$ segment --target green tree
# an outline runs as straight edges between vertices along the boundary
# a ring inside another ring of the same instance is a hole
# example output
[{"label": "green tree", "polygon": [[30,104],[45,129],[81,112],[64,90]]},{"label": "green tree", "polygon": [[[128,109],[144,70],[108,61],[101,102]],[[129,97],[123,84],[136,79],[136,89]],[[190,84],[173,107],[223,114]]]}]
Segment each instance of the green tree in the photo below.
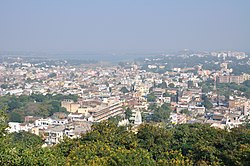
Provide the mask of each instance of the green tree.
[{"label": "green tree", "polygon": [[140,147],[147,150],[152,154],[154,159],[157,160],[163,157],[164,153],[161,152],[166,152],[169,148],[169,146],[171,138],[171,132],[170,132],[163,128],[146,124],[141,126],[138,131],[137,136],[139,143],[139,147]]},{"label": "green tree", "polygon": [[210,109],[214,106],[213,105],[209,100],[208,98],[205,98],[203,104],[204,105],[206,109]]},{"label": "green tree", "polygon": [[23,122],[24,118],[18,113],[14,111],[13,111],[8,114],[9,118],[9,121],[14,122],[19,122],[19,123]]},{"label": "green tree", "polygon": [[149,110],[153,111],[157,109],[157,104],[155,103],[151,103],[148,108]]},{"label": "green tree", "polygon": [[203,93],[207,93],[211,90],[207,85],[203,85],[202,87],[202,91]]},{"label": "green tree", "polygon": [[11,110],[18,108],[22,105],[21,104],[15,96],[11,97],[11,99],[8,103],[8,109]]},{"label": "green tree", "polygon": [[30,148],[39,146],[40,147],[43,143],[42,138],[34,134],[27,132],[23,131],[21,132],[15,132],[11,134],[10,135],[11,140],[11,144],[15,144],[16,146],[20,146]]},{"label": "green tree", "polygon": [[191,113],[188,109],[184,109],[179,112],[182,114],[184,114],[190,116],[191,114]]},{"label": "green tree", "polygon": [[171,111],[172,111],[169,104],[165,103],[163,104],[159,107],[155,104],[151,104],[149,107],[149,111],[150,109],[153,113],[148,115],[146,118],[146,121],[151,122],[149,121],[158,122],[163,122],[164,124],[168,124],[170,119],[169,119]]},{"label": "green tree", "polygon": [[166,92],[164,94],[163,92],[163,97],[171,97],[172,95]]},{"label": "green tree", "polygon": [[188,83],[188,88],[192,88],[194,85],[193,81],[189,80]]},{"label": "green tree", "polygon": [[128,107],[127,109],[126,107],[125,114],[125,119],[129,119],[132,115],[132,110]]},{"label": "green tree", "polygon": [[57,74],[53,72],[54,73],[50,73],[48,76],[48,78],[52,78],[57,76]]},{"label": "green tree", "polygon": [[6,108],[2,108],[4,109],[0,109],[0,140],[1,142],[1,138],[4,137],[5,133],[6,135],[7,121],[7,116],[5,112],[6,110]]},{"label": "green tree", "polygon": [[164,110],[163,108],[159,107],[155,110],[154,111],[150,118],[150,121],[159,122],[163,122],[167,124],[169,121],[170,114],[170,110]]},{"label": "green tree", "polygon": [[124,94],[129,92],[129,91],[126,87],[122,87],[120,90],[123,94],[124,92]]},{"label": "green tree", "polygon": [[122,117],[118,115],[119,116],[109,117],[108,120],[109,121],[118,125],[119,121],[123,120],[122,119]]},{"label": "green tree", "polygon": [[250,88],[250,80],[247,80],[243,82],[243,85],[248,86],[246,87]]},{"label": "green tree", "polygon": [[176,86],[172,83],[171,83],[167,86],[170,88],[174,88]]},{"label": "green tree", "polygon": [[0,88],[1,87],[3,89],[7,89],[8,87],[8,85],[6,84],[1,84]]},{"label": "green tree", "polygon": [[164,80],[160,85],[159,83],[159,87],[165,89],[167,88],[167,84]]},{"label": "green tree", "polygon": [[147,101],[150,102],[156,102],[157,97],[152,93],[151,93],[147,95]]}]

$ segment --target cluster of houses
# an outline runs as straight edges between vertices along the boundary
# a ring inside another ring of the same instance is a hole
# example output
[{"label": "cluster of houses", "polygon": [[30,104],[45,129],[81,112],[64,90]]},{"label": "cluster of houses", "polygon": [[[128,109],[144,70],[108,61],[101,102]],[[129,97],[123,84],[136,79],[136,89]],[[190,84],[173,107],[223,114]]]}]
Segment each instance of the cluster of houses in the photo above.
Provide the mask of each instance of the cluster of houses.
[{"label": "cluster of houses", "polygon": [[[91,128],[92,123],[84,120],[78,115],[69,114],[69,115],[61,119],[62,118],[50,118],[42,119],[44,118],[25,117],[27,118],[29,122],[22,123],[14,122],[8,122],[9,128],[7,129],[9,133],[16,132],[24,131],[33,133],[42,137],[46,145],[51,145],[59,143],[65,136],[71,138],[76,138],[89,131]],[[30,122],[33,121],[33,123]]]},{"label": "cluster of houses", "polygon": [[[173,111],[170,115],[170,120],[173,124],[192,123],[207,123],[214,127],[231,129],[245,123],[249,117],[249,99],[235,95],[226,100],[224,96],[217,95],[216,83],[228,83],[232,82],[238,84],[250,79],[250,75],[244,74],[237,76],[232,75],[232,69],[228,68],[228,63],[221,63],[221,69],[217,71],[206,70],[200,65],[189,68],[172,68],[172,70],[163,73],[151,72],[143,69],[138,65],[134,63],[126,63],[122,66],[116,65],[87,65],[83,66],[59,65],[40,65],[28,63],[24,63],[19,61],[11,64],[0,64],[0,95],[29,95],[33,93],[45,94],[61,94],[65,95],[72,94],[79,96],[78,101],[68,100],[61,101],[61,106],[65,108],[70,114],[59,118],[51,117],[46,119],[31,117],[24,123],[9,122],[9,132],[28,131],[42,136],[47,144],[56,144],[65,136],[72,138],[76,138],[90,130],[92,123],[100,122],[116,116],[124,116],[125,108],[130,107],[133,113],[129,120],[124,118],[118,125],[127,125],[132,121],[134,126],[142,123],[142,113],[153,113],[148,109],[151,104],[161,105],[164,103],[168,103]],[[214,80],[215,87],[207,92],[204,92],[201,85],[208,80]],[[206,95],[208,100],[212,104],[212,108],[205,108],[203,95]],[[148,65],[148,68],[160,67],[152,59],[152,64]],[[153,99],[149,100],[149,95],[153,96]]]}]

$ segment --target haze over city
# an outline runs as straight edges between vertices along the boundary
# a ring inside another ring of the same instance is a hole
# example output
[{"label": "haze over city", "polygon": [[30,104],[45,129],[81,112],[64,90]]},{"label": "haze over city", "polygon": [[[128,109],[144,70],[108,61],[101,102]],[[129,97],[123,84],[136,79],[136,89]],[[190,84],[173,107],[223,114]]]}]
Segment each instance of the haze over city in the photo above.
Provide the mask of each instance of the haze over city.
[{"label": "haze over city", "polygon": [[176,51],[185,49],[200,50],[204,51],[221,50],[250,51],[249,47],[250,39],[250,1],[244,0],[211,0],[207,1],[193,0],[188,1],[184,0],[169,1],[165,0],[126,0],[122,1],[110,0],[101,1],[99,0],[75,0],[71,1],[63,0],[24,1],[12,0],[4,0],[0,2],[0,51],[23,51],[46,52],[85,52],[89,53],[136,52],[171,51]]},{"label": "haze over city", "polygon": [[194,166],[250,166],[250,7],[250,0],[39,0],[0,0],[0,166],[36,165],[57,166],[83,165],[90,166]]}]

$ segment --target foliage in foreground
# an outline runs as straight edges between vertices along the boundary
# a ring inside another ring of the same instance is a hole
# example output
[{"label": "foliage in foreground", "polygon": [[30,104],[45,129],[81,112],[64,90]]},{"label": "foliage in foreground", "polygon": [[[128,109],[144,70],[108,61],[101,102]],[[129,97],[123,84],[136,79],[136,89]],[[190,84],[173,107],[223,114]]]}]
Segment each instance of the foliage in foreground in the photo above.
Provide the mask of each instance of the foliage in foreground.
[{"label": "foliage in foreground", "polygon": [[[115,165],[125,165],[123,166],[132,165],[250,165],[250,131],[247,127],[238,128],[230,132],[223,130],[214,129],[206,125],[196,124],[187,124],[179,125],[171,129],[167,129],[149,124],[141,125],[136,135],[133,131],[128,131],[123,127],[118,127],[112,122],[105,121],[94,125],[92,131],[84,135],[78,139],[65,139],[62,143],[50,148],[41,148],[41,138],[28,133],[22,133],[6,134],[0,138],[0,165]],[[4,123],[0,124],[1,134],[3,133]]]},{"label": "foliage in foreground", "polygon": [[19,97],[9,95],[3,96],[0,97],[0,109],[6,109],[7,117],[8,115],[8,120],[12,122],[23,122],[26,115],[27,116],[36,116],[46,118],[53,115],[56,112],[62,112],[66,113],[67,112],[65,108],[61,107],[61,106],[60,102],[64,99],[71,99],[75,101],[77,100],[77,96],[75,95],[70,95],[66,96],[62,95],[50,95],[50,94],[43,96],[45,95],[37,94],[33,94],[29,96],[24,95],[18,96]]}]

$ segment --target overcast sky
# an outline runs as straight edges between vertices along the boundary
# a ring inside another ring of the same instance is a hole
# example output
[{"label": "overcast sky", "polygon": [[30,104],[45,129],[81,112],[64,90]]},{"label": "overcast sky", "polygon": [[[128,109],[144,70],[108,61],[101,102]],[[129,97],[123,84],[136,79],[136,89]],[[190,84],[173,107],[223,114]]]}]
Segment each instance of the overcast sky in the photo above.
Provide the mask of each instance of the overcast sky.
[{"label": "overcast sky", "polygon": [[250,51],[250,0],[0,0],[0,51],[95,51],[112,50],[116,51],[129,50],[153,50],[157,51],[168,50],[181,50],[186,48],[196,50],[229,50]]}]

